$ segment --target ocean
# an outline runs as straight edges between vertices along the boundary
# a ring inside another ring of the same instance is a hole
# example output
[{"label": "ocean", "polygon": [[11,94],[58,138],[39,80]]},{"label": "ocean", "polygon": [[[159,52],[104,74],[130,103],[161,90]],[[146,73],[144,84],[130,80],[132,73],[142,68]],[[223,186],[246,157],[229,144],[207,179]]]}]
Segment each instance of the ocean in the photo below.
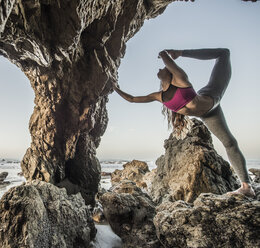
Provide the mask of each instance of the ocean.
[{"label": "ocean", "polygon": [[[8,185],[0,185],[0,197],[1,199],[2,195],[12,187],[17,186],[21,184],[26,181],[24,177],[17,173],[21,173],[20,161],[16,160],[8,159],[1,159],[0,157],[0,173],[4,172],[8,172],[8,175],[4,181],[5,182],[9,181],[11,183]],[[110,172],[110,173],[116,170],[117,169],[123,169],[123,164],[124,164],[130,161],[128,160],[102,160],[100,161],[101,165],[101,168],[102,172]],[[260,169],[260,159],[248,159],[247,162],[247,167],[248,169],[252,168],[256,168]],[[105,176],[101,178],[101,187],[106,188],[104,189],[109,189],[111,185],[110,182],[110,177]],[[156,166],[155,161],[153,161],[141,160],[147,162],[148,165],[150,170],[151,170],[157,167]]]}]

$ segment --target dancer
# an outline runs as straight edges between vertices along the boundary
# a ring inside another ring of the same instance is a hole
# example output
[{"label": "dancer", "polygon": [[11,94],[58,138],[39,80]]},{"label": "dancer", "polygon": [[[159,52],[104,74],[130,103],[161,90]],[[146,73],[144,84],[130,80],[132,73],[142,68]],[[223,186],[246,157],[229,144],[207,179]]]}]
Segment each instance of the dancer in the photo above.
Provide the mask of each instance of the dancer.
[{"label": "dancer", "polygon": [[[159,53],[159,57],[163,60],[165,67],[159,70],[157,75],[161,82],[161,86],[162,90],[150,94],[145,96],[132,96],[121,90],[114,83],[114,89],[118,94],[129,102],[142,103],[156,101],[161,102],[168,110],[168,124],[171,120],[174,129],[180,133],[185,126],[186,121],[184,116],[193,116],[200,117],[214,135],[221,141],[225,148],[230,161],[241,182],[241,187],[235,191],[228,194],[243,194],[250,197],[256,196],[250,184],[250,179],[246,167],[246,162],[244,157],[238,146],[237,141],[228,128],[222,109],[220,105],[220,101],[227,87],[231,77],[230,53],[228,49],[219,48],[217,49],[205,49],[183,50],[164,50]],[[179,56],[203,60],[216,59],[208,84],[196,93],[189,81],[188,77],[184,70],[177,65],[175,61]]]}]

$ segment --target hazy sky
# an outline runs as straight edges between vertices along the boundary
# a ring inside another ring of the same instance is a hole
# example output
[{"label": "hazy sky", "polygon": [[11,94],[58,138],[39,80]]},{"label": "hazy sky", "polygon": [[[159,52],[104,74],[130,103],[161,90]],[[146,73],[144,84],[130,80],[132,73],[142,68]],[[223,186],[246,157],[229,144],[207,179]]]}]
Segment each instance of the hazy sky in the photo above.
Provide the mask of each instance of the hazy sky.
[{"label": "hazy sky", "polygon": [[[260,120],[259,112],[260,104],[260,33],[259,29],[260,23],[260,2],[252,3],[239,0],[197,0],[193,3],[183,2],[174,2],[170,4],[164,13],[156,18],[146,21],[142,28],[127,44],[127,50],[119,70],[119,82],[121,89],[126,91],[133,95],[144,95],[159,90],[159,81],[156,76],[158,69],[163,67],[162,61],[157,58],[158,52],[166,48],[182,49],[189,48],[227,47],[231,50],[232,73],[230,84],[222,100],[222,107],[231,130],[236,137],[246,158],[260,158],[260,134],[259,130]],[[108,108],[109,116],[109,125],[98,149],[98,158],[103,159],[107,158],[144,159],[155,159],[164,153],[163,143],[170,133],[167,129],[167,125],[161,112],[161,104],[157,102],[143,104],[129,103],[114,93],[109,98]],[[29,118],[32,113],[34,95],[29,82],[21,71],[4,58],[0,56],[0,114],[1,118],[0,127],[0,157],[5,157],[22,159],[23,155],[30,144],[30,135],[28,129]],[[176,61],[186,72],[196,91],[207,83],[214,61],[203,61],[186,58],[180,58]],[[226,157],[224,150],[220,142],[214,139],[215,147],[220,154]]]}]

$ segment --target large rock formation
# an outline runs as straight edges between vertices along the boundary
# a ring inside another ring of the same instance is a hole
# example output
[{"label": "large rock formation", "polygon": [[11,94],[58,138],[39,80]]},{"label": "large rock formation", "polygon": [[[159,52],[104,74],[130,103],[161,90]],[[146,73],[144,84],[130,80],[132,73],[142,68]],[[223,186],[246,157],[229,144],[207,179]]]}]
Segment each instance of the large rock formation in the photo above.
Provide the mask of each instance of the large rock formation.
[{"label": "large rock formation", "polygon": [[[162,13],[168,4],[175,0],[113,0],[109,1],[99,0],[22,0],[0,0],[0,54],[19,67],[28,78],[35,93],[35,106],[29,125],[32,141],[22,161],[23,174],[29,182],[35,179],[66,187],[68,193],[81,192],[86,204],[94,204],[94,196],[97,191],[100,178],[100,165],[95,155],[101,137],[105,131],[108,119],[106,108],[107,96],[112,90],[112,82],[117,81],[117,70],[125,51],[125,44],[141,27],[146,19],[152,18]],[[26,196],[27,190],[20,188],[16,191],[12,189],[2,198],[1,214],[4,215],[0,239],[4,246],[11,242],[22,242],[20,246],[24,246],[25,237],[29,237],[28,241],[33,240],[45,244],[39,235],[41,230],[48,239],[52,240],[49,233],[44,233],[46,224],[48,231],[56,230],[55,234],[63,243],[70,242],[61,233],[66,233],[70,239],[75,240],[75,246],[80,247],[83,241],[87,243],[89,238],[89,230],[85,230],[83,222],[88,218],[84,210],[79,223],[70,222],[73,228],[79,231],[80,236],[72,231],[68,234],[65,228],[70,218],[62,218],[56,227],[48,218],[45,206],[52,200],[46,197],[42,201],[40,191],[32,186],[28,190],[37,196],[30,193],[25,202],[19,200]],[[32,220],[27,218],[30,214],[27,209],[37,214],[39,218]],[[50,195],[55,199],[62,192],[55,189]],[[7,211],[11,206],[13,196],[16,197],[13,210]],[[136,209],[140,200],[139,197],[133,201]],[[58,212],[54,211],[51,218],[55,218]],[[35,204],[39,209],[35,209],[29,204]],[[80,210],[83,203],[79,201]],[[68,199],[63,190],[64,198]],[[55,236],[52,242],[57,242]],[[67,247],[74,247],[70,243]],[[30,233],[35,235],[29,238]],[[192,195],[187,199],[193,199]]]},{"label": "large rock formation", "polygon": [[169,202],[164,202],[156,209],[157,213],[154,219],[154,223],[156,227],[157,236],[165,247],[187,248],[196,247],[204,248],[212,247],[216,248],[225,247],[245,247],[249,248],[260,247],[260,202],[245,197],[241,195],[232,196],[222,195],[220,196],[208,193],[203,193],[191,204],[183,201]]},{"label": "large rock formation", "polygon": [[88,208],[85,204],[85,202],[80,193],[68,196],[65,189],[60,189],[52,184],[37,180],[12,188],[4,194],[0,201],[0,217],[1,221],[0,230],[0,247],[4,248],[11,247],[34,247],[41,248],[54,247],[61,248],[68,247],[88,248],[91,240],[95,237],[96,230]]},{"label": "large rock formation", "polygon": [[[259,184],[253,184],[256,194],[255,199],[250,199],[242,195],[231,196],[223,194],[238,187],[236,179],[231,170],[229,164],[220,157],[213,148],[211,134],[201,121],[193,119],[193,126],[184,140],[178,140],[172,135],[165,142],[166,154],[158,159],[156,169],[150,173],[145,162],[135,161],[125,164],[123,170],[117,170],[112,174],[113,186],[108,192],[100,192],[99,199],[103,207],[103,212],[106,219],[110,224],[115,233],[122,238],[125,247],[163,247],[167,248],[176,247],[246,247],[251,248],[260,246],[260,204],[259,200],[260,190]],[[156,236],[153,234],[156,227]],[[212,192],[217,194],[207,193],[202,192]],[[257,174],[257,170],[252,170]]]},{"label": "large rock formation", "polygon": [[218,194],[222,194],[235,189],[238,185],[237,180],[231,169],[229,164],[218,155],[213,146],[210,132],[202,122],[196,119],[191,120],[193,125],[187,136],[182,140],[176,138],[172,133],[167,141],[165,139],[165,154],[157,159],[156,163],[158,167],[150,172],[148,166],[145,162],[134,160],[123,165],[123,170],[115,170],[111,175],[111,181],[113,186],[125,179],[133,181],[141,188],[152,196],[154,201],[159,203],[166,199],[170,198],[173,200],[184,200],[190,202],[194,201],[201,193],[210,192]]},{"label": "large rock formation", "polygon": [[[128,248],[135,247],[139,248],[144,247],[148,248],[155,247],[175,248],[214,247],[246,247],[250,248],[259,247],[260,243],[260,204],[259,200],[251,199],[241,195],[217,195],[210,193],[202,193],[192,204],[181,200],[174,201],[169,197],[156,207],[156,203],[152,202],[150,197],[137,187],[135,183],[128,180],[122,180],[121,182],[112,187],[110,191],[101,194],[99,199],[104,208],[104,213],[114,232],[122,238],[124,246]],[[260,194],[260,187],[255,187],[256,195]]]},{"label": "large rock formation", "polygon": [[8,172],[1,172],[0,175],[0,188],[4,187],[9,184],[11,183],[8,181],[4,181],[8,175]]},{"label": "large rock formation", "polygon": [[137,160],[133,160],[133,161],[127,163],[123,165],[124,170],[118,170],[120,169],[115,170],[111,175],[111,181],[112,185],[114,185],[120,182],[125,179],[130,180],[136,183],[137,186],[140,187],[146,188],[147,186],[145,182],[143,180],[144,175],[148,172],[150,172],[148,165],[146,162]]},{"label": "large rock formation", "polygon": [[143,248],[141,247],[150,248],[158,248],[162,247],[161,244],[156,236],[155,227],[153,223],[153,218],[155,215],[155,206],[150,197],[139,188],[138,188],[134,182],[127,180],[122,180],[121,182],[112,187],[111,192],[107,192],[102,194],[99,199],[104,209],[104,214],[111,227],[116,234],[121,237],[125,248]]},{"label": "large rock formation", "polygon": [[4,56],[22,70],[28,78],[35,93],[35,106],[29,125],[32,141],[23,159],[22,164],[23,173],[27,180],[38,179],[56,184],[61,183],[65,179],[70,182],[64,185],[81,191],[86,202],[93,204],[94,198],[100,178],[100,165],[95,156],[96,149],[105,130],[108,121],[106,107],[107,96],[112,89],[112,82],[117,80],[117,70],[125,51],[125,44],[141,27],[146,19],[155,17],[163,12],[167,5],[176,0],[129,0],[107,1],[99,0],[95,1],[75,0],[5,0],[0,3],[0,55]]},{"label": "large rock formation", "polygon": [[[87,203],[93,204],[94,195],[97,191],[100,178],[100,165],[95,156],[96,149],[105,130],[108,121],[106,108],[107,96],[112,91],[112,82],[117,80],[117,70],[125,51],[125,44],[141,27],[146,19],[154,17],[163,12],[167,5],[175,0],[134,0],[102,1],[66,0],[62,1],[52,0],[28,0],[24,1],[14,0],[1,1],[0,8],[0,53],[21,69],[29,79],[35,94],[35,106],[29,125],[32,141],[22,161],[23,174],[27,180],[37,179],[79,190]],[[66,178],[66,184],[62,183]]]},{"label": "large rock formation", "polygon": [[178,140],[171,134],[168,140],[166,140],[164,145],[166,153],[156,160],[157,167],[157,171],[151,185],[150,192],[155,202],[162,202],[164,197],[169,196],[174,200],[184,200],[188,202],[193,202],[198,197],[200,193],[204,193],[209,192],[217,194],[222,194],[235,189],[238,187],[237,180],[233,174],[229,164],[218,155],[213,146],[210,132],[202,122],[196,119],[192,119],[194,124],[191,130],[188,134],[186,138],[182,140]]}]

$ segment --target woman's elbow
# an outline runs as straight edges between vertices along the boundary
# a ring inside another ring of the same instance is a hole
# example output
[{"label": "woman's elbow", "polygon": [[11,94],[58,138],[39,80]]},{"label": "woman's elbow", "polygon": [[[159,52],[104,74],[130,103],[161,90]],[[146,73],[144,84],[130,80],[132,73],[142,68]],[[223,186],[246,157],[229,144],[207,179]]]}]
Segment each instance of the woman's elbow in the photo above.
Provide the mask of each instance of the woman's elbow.
[{"label": "woman's elbow", "polygon": [[135,101],[135,97],[133,96],[129,96],[127,100],[129,101],[127,102],[134,103]]}]

